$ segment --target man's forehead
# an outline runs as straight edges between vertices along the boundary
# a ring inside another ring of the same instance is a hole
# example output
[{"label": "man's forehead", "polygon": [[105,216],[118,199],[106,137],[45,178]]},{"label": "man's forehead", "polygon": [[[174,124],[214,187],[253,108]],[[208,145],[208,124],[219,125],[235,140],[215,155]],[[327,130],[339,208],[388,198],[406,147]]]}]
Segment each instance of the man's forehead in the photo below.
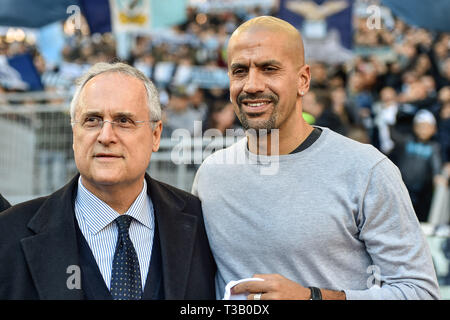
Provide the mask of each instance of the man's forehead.
[{"label": "man's forehead", "polygon": [[111,108],[107,106],[101,107],[94,105],[81,105],[79,109],[79,113],[82,115],[102,116],[109,115],[114,116],[112,117],[119,116],[128,116],[130,117],[135,116],[136,110],[129,110],[126,108]]},{"label": "man's forehead", "polygon": [[125,99],[129,98],[136,99],[145,99],[147,96],[145,87],[141,80],[135,78],[129,75],[111,72],[107,72],[96,76],[86,82],[80,94],[81,98],[87,98],[97,100],[106,100],[104,101],[119,99]]},{"label": "man's forehead", "polygon": [[233,34],[229,42],[229,47],[239,46],[247,43],[265,43],[268,39],[272,38],[279,39],[286,39],[289,35],[285,33],[263,27],[252,27],[254,28],[244,30],[240,32]]},{"label": "man's forehead", "polygon": [[[87,81],[84,86],[83,91],[87,88],[94,89],[108,90],[117,91],[126,90],[130,87],[140,91],[144,90],[145,92],[145,87],[142,81],[130,75],[118,72],[105,72],[95,76]],[[116,85],[120,83],[120,86]]]},{"label": "man's forehead", "polygon": [[278,33],[271,29],[260,28],[256,29],[246,30],[236,35],[230,40],[228,48],[228,63],[230,67],[232,63],[240,62],[244,62],[250,58],[262,61],[274,59],[276,55],[282,53],[284,57],[289,57],[293,60],[303,62],[303,51],[302,46],[291,39],[291,35],[284,33]]},{"label": "man's forehead", "polygon": [[96,113],[106,115],[112,115],[122,113],[138,114],[142,112],[144,113],[148,111],[147,102],[147,96],[145,87],[141,81],[131,76],[115,73],[104,73],[96,76],[88,81],[80,94],[77,110],[77,114]]}]

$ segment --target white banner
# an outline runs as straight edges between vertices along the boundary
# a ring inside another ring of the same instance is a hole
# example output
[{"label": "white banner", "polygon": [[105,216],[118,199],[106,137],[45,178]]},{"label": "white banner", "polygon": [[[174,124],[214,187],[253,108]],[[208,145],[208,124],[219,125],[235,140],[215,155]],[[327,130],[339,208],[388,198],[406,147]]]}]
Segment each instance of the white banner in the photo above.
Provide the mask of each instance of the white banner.
[{"label": "white banner", "polygon": [[227,10],[231,10],[244,8],[249,7],[253,7],[270,8],[276,5],[278,1],[276,0],[206,0],[208,1],[202,0],[189,0],[189,6],[196,8],[198,11],[205,12]]}]

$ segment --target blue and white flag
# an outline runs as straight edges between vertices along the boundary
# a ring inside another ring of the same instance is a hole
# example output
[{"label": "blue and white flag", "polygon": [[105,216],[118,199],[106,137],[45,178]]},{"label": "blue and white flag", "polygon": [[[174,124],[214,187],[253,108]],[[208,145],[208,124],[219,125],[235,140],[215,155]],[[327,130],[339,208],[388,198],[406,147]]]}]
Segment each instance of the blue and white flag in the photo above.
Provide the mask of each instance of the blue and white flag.
[{"label": "blue and white flag", "polygon": [[112,27],[114,32],[149,32],[151,29],[151,6],[150,0],[109,0],[111,15]]},{"label": "blue and white flag", "polygon": [[280,4],[278,17],[290,23],[299,30],[302,34],[305,47],[305,56],[307,61],[320,61],[331,64],[342,63],[352,59],[353,55],[351,51],[353,36],[352,18],[353,12],[353,0],[280,0]]},{"label": "blue and white flag", "polygon": [[353,0],[280,0],[280,4],[278,17],[290,23],[302,32],[303,36],[307,38],[319,39],[326,37],[327,33],[335,29],[339,34],[340,39],[343,46],[348,49],[352,47],[352,14]]},{"label": "blue and white flag", "polygon": [[82,12],[85,17],[90,29],[91,34],[98,33],[112,32],[111,15],[109,3],[109,0],[94,0],[96,1],[88,0],[78,0]]},{"label": "blue and white flag", "polygon": [[81,6],[82,11],[88,22],[91,33],[122,32],[147,33],[154,29],[165,28],[182,23],[186,20],[186,16],[187,0],[98,0],[94,1],[84,0],[78,0]]},{"label": "blue and white flag", "polygon": [[48,68],[60,65],[62,61],[62,51],[64,47],[65,43],[65,39],[62,22],[57,21],[39,29],[37,36],[37,40],[36,44],[45,61]]},{"label": "blue and white flag", "polygon": [[449,18],[450,10],[450,0],[435,0],[431,1],[417,0],[382,0],[382,4],[391,9],[394,14],[398,16],[408,24],[411,25],[421,27],[430,30],[446,32],[450,32],[450,22]]},{"label": "blue and white flag", "polygon": [[186,0],[151,0],[151,22],[152,20],[151,29],[159,29],[171,27],[171,26],[181,24],[185,22],[187,17],[186,17],[188,1]]},{"label": "blue and white flag", "polygon": [[0,0],[0,25],[9,26],[33,28],[39,28],[53,22],[68,19],[67,8],[73,4],[77,4],[77,0],[40,0],[36,1],[24,0]]},{"label": "blue and white flag", "polygon": [[32,57],[29,53],[17,55],[12,57],[0,56],[0,85],[5,88],[11,90],[31,91],[38,90],[43,90],[43,86],[41,81],[41,77],[33,63]]}]

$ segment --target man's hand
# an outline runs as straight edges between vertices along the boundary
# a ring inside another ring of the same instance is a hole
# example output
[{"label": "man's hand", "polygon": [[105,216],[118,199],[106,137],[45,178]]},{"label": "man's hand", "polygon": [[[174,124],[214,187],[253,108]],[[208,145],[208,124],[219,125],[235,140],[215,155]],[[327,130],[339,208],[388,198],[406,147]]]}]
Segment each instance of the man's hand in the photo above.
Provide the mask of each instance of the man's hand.
[{"label": "man's hand", "polygon": [[[231,290],[231,294],[240,294],[249,293],[247,299],[253,301],[255,294],[261,293],[261,300],[309,300],[311,296],[311,292],[310,289],[305,287],[278,274],[256,274],[251,277],[263,279],[265,281],[250,281],[241,283],[235,286]],[[344,291],[334,291],[321,289],[322,297],[325,300],[344,300],[346,299]]]},{"label": "man's hand", "polygon": [[231,289],[232,294],[237,294],[250,293],[247,298],[249,300],[253,300],[255,294],[262,293],[261,298],[263,300],[308,300],[310,297],[310,289],[304,287],[299,284],[288,279],[278,274],[256,274],[252,277],[262,279],[265,281],[250,281],[238,284]]}]

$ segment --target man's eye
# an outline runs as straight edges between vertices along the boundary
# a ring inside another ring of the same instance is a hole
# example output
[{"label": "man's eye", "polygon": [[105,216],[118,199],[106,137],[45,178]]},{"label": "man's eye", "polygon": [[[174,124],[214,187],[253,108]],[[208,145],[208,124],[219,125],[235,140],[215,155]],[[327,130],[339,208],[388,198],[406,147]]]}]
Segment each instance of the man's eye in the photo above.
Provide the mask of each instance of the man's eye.
[{"label": "man's eye", "polygon": [[235,69],[233,72],[234,75],[238,75],[243,73],[246,71],[243,69]]},{"label": "man's eye", "polygon": [[121,117],[116,120],[116,122],[121,126],[130,126],[134,125],[134,121],[131,119],[127,117]]},{"label": "man's eye", "polygon": [[274,67],[268,66],[263,69],[266,71],[276,71],[276,68]]},{"label": "man's eye", "polygon": [[101,120],[97,117],[92,117],[92,116],[90,117],[86,117],[83,123],[83,124],[91,126],[93,125],[97,125],[100,121]]}]

